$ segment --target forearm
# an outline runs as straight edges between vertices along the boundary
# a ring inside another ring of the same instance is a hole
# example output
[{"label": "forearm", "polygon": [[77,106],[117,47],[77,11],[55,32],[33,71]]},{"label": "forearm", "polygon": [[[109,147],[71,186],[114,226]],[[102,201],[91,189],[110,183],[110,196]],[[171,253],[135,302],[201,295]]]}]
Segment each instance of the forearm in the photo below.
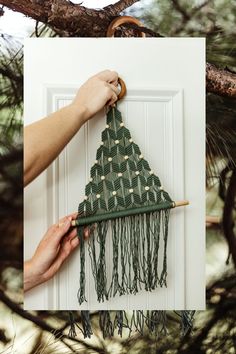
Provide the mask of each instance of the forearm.
[{"label": "forearm", "polygon": [[32,268],[31,261],[28,261],[24,262],[24,290],[25,292],[44,282],[44,281],[41,276],[38,275],[34,273],[34,271]]},{"label": "forearm", "polygon": [[45,118],[25,127],[24,134],[24,185],[26,185],[39,175],[58,155],[80,128],[86,120],[86,113],[83,107],[79,109],[72,105],[69,105],[65,107]]}]

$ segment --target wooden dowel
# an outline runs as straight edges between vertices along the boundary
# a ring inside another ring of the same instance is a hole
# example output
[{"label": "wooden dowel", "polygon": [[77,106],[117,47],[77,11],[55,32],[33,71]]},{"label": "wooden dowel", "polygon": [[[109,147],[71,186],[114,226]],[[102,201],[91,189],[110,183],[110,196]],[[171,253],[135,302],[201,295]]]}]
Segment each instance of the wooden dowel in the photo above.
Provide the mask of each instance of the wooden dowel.
[{"label": "wooden dowel", "polygon": [[180,201],[176,201],[175,203],[175,207],[177,207],[189,205],[189,201],[187,200],[184,200]]},{"label": "wooden dowel", "polygon": [[220,224],[221,222],[221,218],[218,216],[211,216],[207,215],[206,218],[206,223],[209,224]]},{"label": "wooden dowel", "polygon": [[[187,200],[183,200],[181,201],[173,202],[175,203],[173,207],[177,207],[189,205],[189,201]],[[75,227],[73,226],[76,226],[76,220],[72,220],[71,225],[71,226]]]}]

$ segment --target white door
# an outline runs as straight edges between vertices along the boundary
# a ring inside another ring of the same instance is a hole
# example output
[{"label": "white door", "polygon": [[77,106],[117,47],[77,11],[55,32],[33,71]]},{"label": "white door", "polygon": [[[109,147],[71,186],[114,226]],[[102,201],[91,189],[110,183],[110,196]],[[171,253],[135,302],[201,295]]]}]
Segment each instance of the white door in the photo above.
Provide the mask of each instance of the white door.
[{"label": "white door", "polygon": [[[88,253],[86,260],[87,302],[79,306],[77,299],[80,269],[79,248],[73,254],[53,280],[34,289],[25,295],[25,309],[45,310],[50,309],[70,310],[83,309],[171,309],[205,309],[205,227],[204,223],[205,207],[205,170],[204,166],[205,154],[205,39],[178,38],[164,39],[117,39],[27,39],[25,45],[25,125],[31,123],[69,103],[82,83],[97,72],[106,69],[116,70],[127,84],[127,95],[118,106],[122,113],[124,121],[141,150],[173,200],[189,199],[190,203],[187,207],[173,209],[171,213],[168,249],[168,286],[149,293],[144,291],[134,295],[117,297],[101,304],[97,302]],[[52,165],[29,186],[25,190],[24,202],[25,208],[25,259],[31,257],[39,241],[49,226],[65,215],[78,210],[78,205],[84,195],[84,189],[92,166],[105,124],[105,114],[101,113],[85,124]]]}]

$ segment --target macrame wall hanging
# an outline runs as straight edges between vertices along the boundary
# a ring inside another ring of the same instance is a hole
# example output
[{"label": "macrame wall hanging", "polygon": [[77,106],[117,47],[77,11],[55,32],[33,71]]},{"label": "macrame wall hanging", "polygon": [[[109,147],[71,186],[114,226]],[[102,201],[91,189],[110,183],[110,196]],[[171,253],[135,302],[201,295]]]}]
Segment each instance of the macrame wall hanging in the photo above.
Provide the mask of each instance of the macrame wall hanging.
[{"label": "macrame wall hanging", "polygon": [[[117,295],[134,294],[141,290],[151,291],[159,287],[167,286],[167,252],[168,226],[170,210],[175,207],[188,204],[188,201],[174,202],[164,189],[157,175],[153,172],[123,121],[119,110],[115,107],[110,109],[107,115],[106,127],[102,134],[101,144],[97,151],[96,160],[90,171],[90,179],[85,189],[85,196],[78,209],[79,213],[74,223],[77,227],[80,244],[80,288],[78,292],[78,300],[81,305],[86,299],[85,252],[84,229],[88,227],[90,231],[88,245],[94,282],[98,301],[102,302]],[[109,236],[112,240],[113,265],[108,267],[107,262],[106,241]],[[119,100],[124,96],[126,89],[124,82],[119,78],[121,89]],[[159,256],[160,250],[163,254],[161,262]]]}]

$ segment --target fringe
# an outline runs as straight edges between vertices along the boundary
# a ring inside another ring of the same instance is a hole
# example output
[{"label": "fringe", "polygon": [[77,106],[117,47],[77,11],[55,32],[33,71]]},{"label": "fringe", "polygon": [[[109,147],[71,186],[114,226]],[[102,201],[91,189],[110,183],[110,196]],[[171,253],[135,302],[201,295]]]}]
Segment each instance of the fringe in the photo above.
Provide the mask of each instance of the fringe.
[{"label": "fringe", "polygon": [[[91,229],[88,244],[92,270],[98,302],[103,302],[116,295],[135,294],[143,288],[147,291],[151,291],[159,287],[167,286],[167,250],[168,228],[170,209],[165,209],[146,214],[142,214],[98,222]],[[78,300],[80,305],[86,300],[85,293],[85,246],[83,235],[83,227],[78,225],[78,236],[80,240],[80,288],[78,292]],[[107,274],[106,259],[106,241],[108,230],[111,230],[113,259],[113,265],[111,270]],[[160,246],[161,244],[163,255],[162,263],[159,259]],[[110,275],[111,281],[107,284]]]},{"label": "fringe", "polygon": [[[69,314],[69,324],[70,326],[68,335],[73,338],[75,338],[77,335],[76,331],[76,327],[80,330],[84,337],[85,338],[91,338],[91,336],[93,333],[91,325],[90,315],[89,311],[81,311],[80,313],[81,317],[79,319],[75,319],[74,315],[72,311],[70,311]],[[81,326],[77,323],[80,321],[81,322]]]},{"label": "fringe", "polygon": [[85,301],[87,301],[85,295],[85,250],[84,231],[84,227],[80,227],[78,228],[77,228],[80,245],[80,287],[77,295],[79,303],[81,303]]},{"label": "fringe", "polygon": [[[172,311],[132,311],[132,315],[130,318],[126,311],[98,311],[99,321],[99,328],[102,333],[104,339],[113,337],[116,331],[119,336],[122,337],[124,329],[128,329],[127,335],[130,336],[133,331],[138,332],[143,336],[147,331],[150,335],[154,335],[156,338],[167,335],[171,332],[167,329],[170,325],[172,316],[167,314]],[[70,322],[69,336],[73,337],[77,336],[76,327],[80,330],[84,338],[90,338],[93,333],[92,328],[90,313],[89,311],[80,311],[80,318],[75,319],[73,312],[69,312],[69,324]],[[185,336],[192,332],[194,315],[195,311],[173,311],[180,319],[180,332],[181,336]],[[81,326],[77,325],[80,320]]]},{"label": "fringe", "polygon": [[181,332],[183,336],[184,336],[190,333],[191,331],[193,319],[194,317],[195,311],[179,311],[181,312],[177,312],[177,316],[178,314],[181,318]]}]

